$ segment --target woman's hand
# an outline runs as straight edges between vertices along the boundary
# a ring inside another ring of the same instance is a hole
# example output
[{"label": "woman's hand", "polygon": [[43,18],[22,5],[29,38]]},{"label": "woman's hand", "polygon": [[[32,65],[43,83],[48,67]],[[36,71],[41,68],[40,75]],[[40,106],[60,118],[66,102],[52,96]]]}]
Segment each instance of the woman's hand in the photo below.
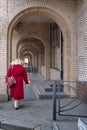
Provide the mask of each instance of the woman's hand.
[{"label": "woman's hand", "polygon": [[3,83],[8,86],[8,83],[6,82]]},{"label": "woman's hand", "polygon": [[30,84],[30,80],[28,80],[28,84]]}]

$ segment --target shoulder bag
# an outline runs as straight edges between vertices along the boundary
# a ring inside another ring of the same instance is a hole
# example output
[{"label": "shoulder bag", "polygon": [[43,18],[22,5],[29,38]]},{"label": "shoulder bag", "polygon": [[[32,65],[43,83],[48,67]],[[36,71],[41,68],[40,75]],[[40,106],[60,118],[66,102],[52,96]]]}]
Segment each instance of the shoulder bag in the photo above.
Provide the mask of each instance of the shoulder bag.
[{"label": "shoulder bag", "polygon": [[16,81],[12,73],[13,69],[13,67],[12,65],[11,76],[6,78],[7,85],[10,87],[12,87],[15,83],[16,85]]}]

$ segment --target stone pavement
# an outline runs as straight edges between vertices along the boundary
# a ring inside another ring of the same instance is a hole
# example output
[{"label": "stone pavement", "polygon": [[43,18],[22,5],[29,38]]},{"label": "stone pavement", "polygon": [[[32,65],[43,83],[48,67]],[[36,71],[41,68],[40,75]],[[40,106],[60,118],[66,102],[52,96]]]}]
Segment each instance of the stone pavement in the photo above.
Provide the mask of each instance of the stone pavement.
[{"label": "stone pavement", "polygon": [[[3,103],[0,103],[0,128],[2,128],[4,130],[77,130],[77,126],[78,118],[71,117],[65,116],[58,116],[56,122],[52,120],[52,99],[38,99],[37,96],[34,91],[33,86],[34,88],[34,81],[37,80],[42,80],[44,79],[40,76],[35,74],[36,75],[29,74],[30,80],[31,80],[31,84],[29,85],[25,85],[24,89],[25,95],[25,96],[24,100],[21,101],[22,107],[16,111],[13,106],[13,101],[11,100],[7,102]],[[87,115],[87,106],[86,104],[82,104],[81,106],[71,113],[77,114],[83,112]],[[68,103],[67,102],[72,99],[65,98],[61,99],[61,104],[64,105],[64,103]],[[68,113],[69,115],[71,112],[70,110]],[[76,103],[78,102],[77,100]],[[56,124],[58,125],[55,125]]]},{"label": "stone pavement", "polygon": [[[22,128],[20,129],[28,128],[32,130],[33,129],[37,127],[46,125],[47,126],[52,126],[53,122],[52,119],[52,115],[51,117],[52,113],[51,114],[52,110],[52,100],[24,100],[21,102],[23,105],[23,107],[18,110],[15,110],[13,107],[13,102],[11,101],[5,103],[1,103],[0,106],[0,117],[1,127],[7,130],[10,128],[11,128],[11,130],[15,129],[14,128],[15,125],[17,130],[20,127]],[[18,125],[18,128],[17,127]]]},{"label": "stone pavement", "polygon": [[[54,121],[52,119],[52,99],[39,99],[37,100],[25,100],[21,101],[22,105],[23,105],[21,109],[16,110],[13,108],[13,104],[12,100],[8,102],[4,103],[0,103],[0,124],[1,128],[3,128],[5,130],[55,130],[53,129],[54,125]],[[60,129],[58,130],[77,130],[77,118],[69,117],[58,116],[57,120],[56,122]],[[63,99],[63,102],[65,102],[64,100],[66,99]],[[54,129],[57,130],[59,129]]]}]

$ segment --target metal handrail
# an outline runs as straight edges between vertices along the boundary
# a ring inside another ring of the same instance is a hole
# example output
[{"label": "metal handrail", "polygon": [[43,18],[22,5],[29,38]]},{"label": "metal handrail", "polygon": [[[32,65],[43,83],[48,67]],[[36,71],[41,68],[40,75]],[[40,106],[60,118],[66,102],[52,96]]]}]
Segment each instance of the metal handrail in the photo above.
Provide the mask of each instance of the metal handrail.
[{"label": "metal handrail", "polygon": [[[86,117],[87,119],[87,116],[85,115],[83,115],[79,114],[81,115],[71,114],[62,114],[62,112],[65,113],[63,112],[68,111],[74,109],[79,106],[86,101],[86,97],[85,96],[82,92],[81,90],[79,93],[79,95],[77,95],[77,97],[76,96],[73,100],[66,104],[62,106],[60,106],[60,98],[61,100],[60,95],[61,91],[60,93],[60,86],[62,85],[66,85],[63,83],[70,83],[68,82],[73,83],[77,83],[75,85],[79,82],[79,83],[83,83],[83,85],[86,85],[87,83],[86,81],[69,81],[59,80],[60,81],[54,80],[53,87],[53,120],[56,120],[56,116],[57,112],[60,116],[67,116],[82,117]],[[71,107],[64,109],[66,107],[70,105],[71,104],[73,104],[73,101],[74,103],[78,96],[82,96],[83,98],[84,96],[84,100],[81,100],[78,104],[74,105],[76,104],[72,105],[72,107]],[[58,111],[56,110],[57,108],[56,109],[57,103],[56,88],[57,85],[58,87]],[[69,87],[71,88],[75,91],[76,91],[77,94],[78,89],[74,88],[71,86]]]}]

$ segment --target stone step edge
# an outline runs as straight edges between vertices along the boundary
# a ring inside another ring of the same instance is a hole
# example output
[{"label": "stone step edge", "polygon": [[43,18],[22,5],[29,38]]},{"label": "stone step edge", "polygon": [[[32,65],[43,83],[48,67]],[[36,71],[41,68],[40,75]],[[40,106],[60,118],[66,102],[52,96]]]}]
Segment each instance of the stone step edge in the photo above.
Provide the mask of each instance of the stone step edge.
[{"label": "stone step edge", "polygon": [[4,130],[33,130],[33,128],[28,128],[20,126],[12,125],[13,124],[0,123],[0,128]]}]

